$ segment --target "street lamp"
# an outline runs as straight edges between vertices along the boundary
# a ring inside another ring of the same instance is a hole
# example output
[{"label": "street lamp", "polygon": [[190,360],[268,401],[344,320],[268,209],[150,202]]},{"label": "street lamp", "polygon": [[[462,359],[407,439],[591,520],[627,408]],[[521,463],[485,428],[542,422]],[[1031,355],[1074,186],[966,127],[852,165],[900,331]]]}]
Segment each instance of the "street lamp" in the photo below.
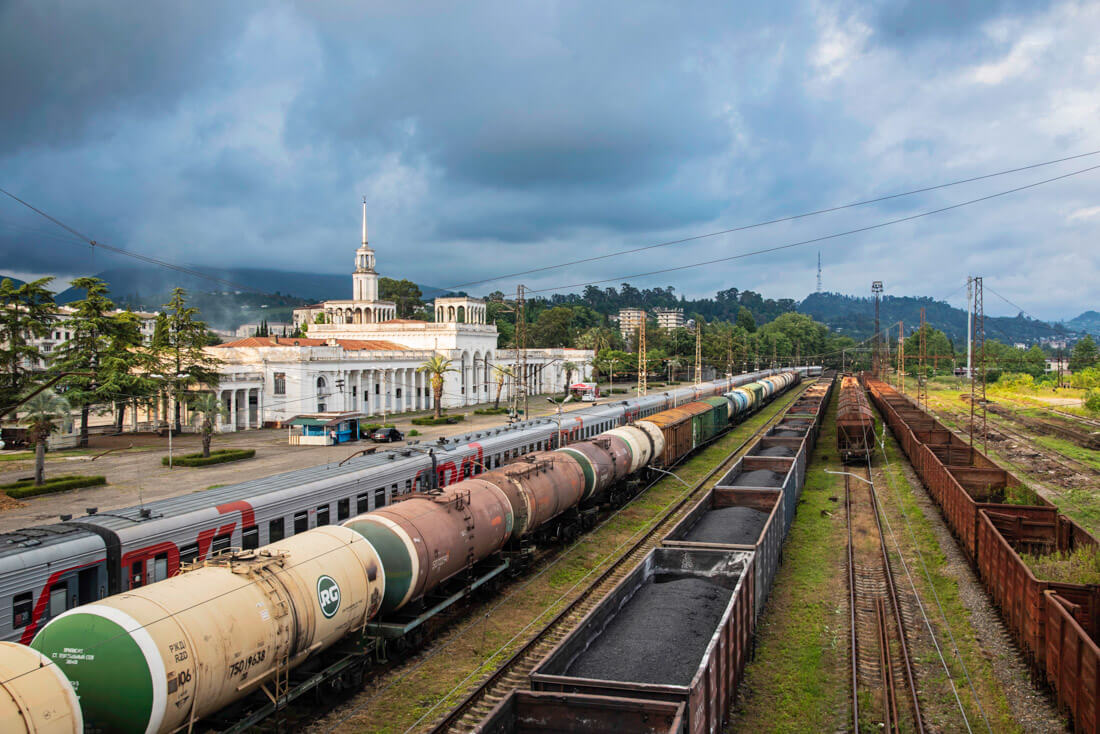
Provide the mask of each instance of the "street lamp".
[{"label": "street lamp", "polygon": [[556,443],[559,448],[562,442],[562,427],[561,429],[562,410],[564,405],[572,400],[572,394],[570,394],[561,401],[557,401],[548,397],[545,399],[556,407],[557,433],[557,438]]},{"label": "street lamp", "polygon": [[[170,378],[164,375],[152,374],[149,376],[156,379],[171,379],[173,383],[172,397],[175,398],[178,407],[178,380],[190,377],[189,373],[177,373],[174,378]],[[170,470],[173,468],[173,427],[174,421],[171,416],[166,416],[168,424],[168,466]]]}]

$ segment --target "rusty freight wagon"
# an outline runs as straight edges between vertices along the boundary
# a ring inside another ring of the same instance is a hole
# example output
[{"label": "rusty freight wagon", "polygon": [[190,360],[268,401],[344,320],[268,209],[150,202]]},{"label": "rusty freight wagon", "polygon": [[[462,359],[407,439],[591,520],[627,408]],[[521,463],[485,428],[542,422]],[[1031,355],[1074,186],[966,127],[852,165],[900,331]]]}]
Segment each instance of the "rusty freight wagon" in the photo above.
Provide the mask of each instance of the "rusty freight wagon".
[{"label": "rusty freight wagon", "polygon": [[754,625],[754,577],[752,553],[694,549],[659,548],[652,551],[635,570],[625,577],[531,673],[531,687],[538,691],[567,692],[672,702],[685,705],[689,734],[715,734],[723,729],[749,653]]},{"label": "rusty freight wagon", "polygon": [[837,439],[837,449],[842,462],[865,462],[873,456],[875,445],[875,420],[862,388],[854,376],[844,376],[841,381],[836,417]]}]

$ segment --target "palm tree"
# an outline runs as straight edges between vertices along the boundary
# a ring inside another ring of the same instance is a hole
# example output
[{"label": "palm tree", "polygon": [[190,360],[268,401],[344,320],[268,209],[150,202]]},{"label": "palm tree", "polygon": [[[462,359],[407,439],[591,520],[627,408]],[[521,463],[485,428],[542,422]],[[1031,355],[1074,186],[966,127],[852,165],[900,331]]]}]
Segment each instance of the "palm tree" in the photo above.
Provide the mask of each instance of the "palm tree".
[{"label": "palm tree", "polygon": [[494,404],[494,410],[499,409],[500,398],[505,379],[508,377],[515,377],[514,369],[506,365],[493,364],[492,368],[496,374],[497,388]]},{"label": "palm tree", "polygon": [[434,398],[434,417],[438,420],[441,416],[441,400],[443,392],[444,376],[447,372],[458,372],[451,366],[453,361],[437,354],[431,357],[420,366],[416,371],[429,374]]},{"label": "palm tree", "polygon": [[570,387],[572,374],[578,370],[578,365],[571,361],[567,361],[562,364],[566,376],[564,392],[568,394]]},{"label": "palm tree", "polygon": [[34,486],[41,486],[44,482],[44,466],[46,445],[49,435],[61,428],[58,423],[70,417],[71,408],[67,400],[50,390],[46,390],[29,399],[26,404],[26,414],[23,420],[28,426],[31,438],[35,441],[36,447]]},{"label": "palm tree", "polygon": [[209,457],[212,438],[218,417],[226,414],[225,407],[215,394],[203,392],[190,400],[190,407],[194,414],[193,418],[199,426],[202,440],[202,457]]}]

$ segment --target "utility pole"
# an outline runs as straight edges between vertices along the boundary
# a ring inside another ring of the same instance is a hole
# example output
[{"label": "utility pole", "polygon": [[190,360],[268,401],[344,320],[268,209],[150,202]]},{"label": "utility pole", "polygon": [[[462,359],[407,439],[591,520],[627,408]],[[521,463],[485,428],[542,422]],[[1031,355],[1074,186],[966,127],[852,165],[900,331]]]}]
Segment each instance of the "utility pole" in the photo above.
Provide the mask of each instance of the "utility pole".
[{"label": "utility pole", "polygon": [[927,385],[925,368],[926,348],[926,330],[925,309],[923,306],[920,310],[919,353],[919,367],[917,389],[917,395],[918,407],[922,402],[926,411],[928,407],[928,403]]},{"label": "utility pole", "polygon": [[967,281],[967,356],[966,374],[969,379],[972,374],[972,337],[973,315],[973,277],[968,276]]},{"label": "utility pole", "polygon": [[646,339],[646,321],[644,317],[638,329],[638,372],[637,395],[647,395],[647,362]]},{"label": "utility pole", "polygon": [[882,281],[873,281],[872,286],[872,290],[874,301],[874,328],[872,358],[872,372],[877,379],[882,379],[884,366],[882,362],[880,331],[880,298],[883,291],[883,285]]},{"label": "utility pole", "polygon": [[518,358],[518,373],[519,385],[523,399],[523,416],[525,421],[528,417],[529,404],[527,349],[527,326],[525,312],[525,286],[517,285],[516,319],[516,343],[519,351]]},{"label": "utility pole", "polygon": [[904,323],[902,320],[899,324],[898,347],[898,353],[897,370],[899,391],[905,393],[904,372]]},{"label": "utility pole", "polygon": [[699,385],[702,381],[701,339],[702,327],[702,320],[696,322],[696,346],[695,369],[695,385]]},{"label": "utility pole", "polygon": [[[972,454],[971,461],[972,465],[976,429],[981,438],[983,451],[987,449],[986,387],[985,382],[985,336],[984,323],[983,280],[981,276],[970,278],[972,287],[974,318],[973,348],[977,355],[977,377],[972,370],[970,377],[971,392],[970,401],[970,441]],[[980,413],[978,408],[980,402]]]}]

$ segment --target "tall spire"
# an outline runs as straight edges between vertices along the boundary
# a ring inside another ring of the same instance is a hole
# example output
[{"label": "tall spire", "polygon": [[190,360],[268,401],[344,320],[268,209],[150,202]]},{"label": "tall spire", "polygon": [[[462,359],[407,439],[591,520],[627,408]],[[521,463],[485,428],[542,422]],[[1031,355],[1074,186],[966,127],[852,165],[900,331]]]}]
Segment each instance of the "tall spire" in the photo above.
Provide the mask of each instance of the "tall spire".
[{"label": "tall spire", "polygon": [[367,225],[366,202],[365,196],[363,197],[362,214],[362,244],[364,247],[368,245]]}]

